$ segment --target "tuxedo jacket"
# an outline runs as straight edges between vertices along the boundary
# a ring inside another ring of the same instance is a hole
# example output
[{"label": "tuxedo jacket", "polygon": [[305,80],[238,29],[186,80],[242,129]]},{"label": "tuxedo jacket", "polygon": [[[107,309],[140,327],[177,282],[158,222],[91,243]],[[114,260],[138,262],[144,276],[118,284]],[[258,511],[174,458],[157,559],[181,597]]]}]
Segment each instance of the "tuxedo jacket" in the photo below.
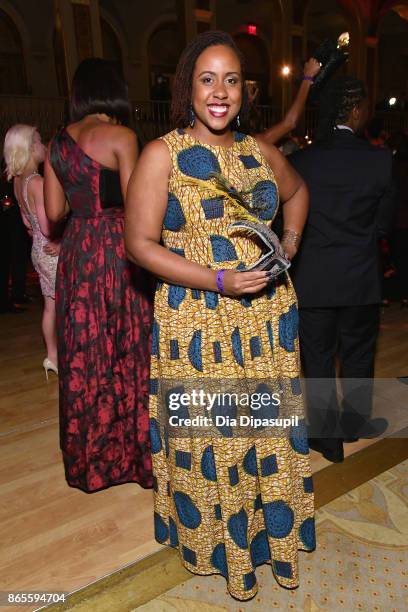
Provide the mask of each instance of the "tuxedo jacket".
[{"label": "tuxedo jacket", "polygon": [[366,305],[380,302],[382,277],[379,255],[378,238],[388,233],[392,222],[395,194],[392,178],[392,156],[388,149],[376,147],[357,137],[351,131],[336,129],[330,143],[313,145],[288,157],[289,161],[306,182],[310,195],[310,209],[299,251],[294,260],[291,274],[298,297],[300,307],[328,307]]}]

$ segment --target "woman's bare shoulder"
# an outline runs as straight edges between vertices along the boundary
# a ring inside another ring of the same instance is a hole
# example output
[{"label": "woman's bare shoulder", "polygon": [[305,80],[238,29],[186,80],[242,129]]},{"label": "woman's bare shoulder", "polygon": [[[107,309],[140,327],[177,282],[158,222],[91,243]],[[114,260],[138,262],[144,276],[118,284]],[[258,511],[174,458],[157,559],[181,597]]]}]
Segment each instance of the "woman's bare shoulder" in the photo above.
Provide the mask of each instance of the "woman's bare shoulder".
[{"label": "woman's bare shoulder", "polygon": [[28,183],[28,189],[29,193],[35,193],[43,189],[43,177],[38,174],[34,174],[30,179]]},{"label": "woman's bare shoulder", "polygon": [[158,138],[145,145],[138,162],[146,165],[153,164],[157,168],[169,170],[171,167],[171,156],[167,143],[162,139]]},{"label": "woman's bare shoulder", "polygon": [[95,128],[95,134],[102,139],[125,142],[132,142],[137,141],[137,137],[135,132],[133,130],[126,126],[115,124],[106,123]]},{"label": "woman's bare shoulder", "polygon": [[280,152],[274,144],[272,144],[265,139],[262,134],[258,134],[254,137],[257,144],[263,156],[270,162],[273,160],[279,159],[281,155]]},{"label": "woman's bare shoulder", "polygon": [[69,124],[66,128],[68,132],[77,142],[81,140],[111,142],[123,141],[133,141],[137,140],[135,132],[128,127],[118,124],[114,124],[106,122],[88,123],[83,120]]},{"label": "woman's bare shoulder", "polygon": [[146,156],[147,155],[157,154],[163,156],[169,156],[169,149],[164,139],[160,138],[156,138],[145,145],[142,152],[146,152]]}]

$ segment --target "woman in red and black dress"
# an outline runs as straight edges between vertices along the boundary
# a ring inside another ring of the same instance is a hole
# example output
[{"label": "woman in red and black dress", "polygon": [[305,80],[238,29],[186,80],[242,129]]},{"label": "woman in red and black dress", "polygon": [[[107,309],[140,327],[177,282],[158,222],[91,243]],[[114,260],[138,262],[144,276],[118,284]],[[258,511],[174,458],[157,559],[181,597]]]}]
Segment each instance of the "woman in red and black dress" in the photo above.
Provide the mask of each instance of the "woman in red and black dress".
[{"label": "woman in red and black dress", "polygon": [[60,434],[66,478],[69,485],[90,492],[125,482],[137,482],[144,487],[152,487],[148,408],[148,388],[151,317],[151,300],[146,274],[127,260],[124,245],[124,202],[128,181],[137,159],[137,138],[126,125],[130,112],[126,86],[113,65],[105,60],[92,58],[81,63],[74,75],[71,100],[71,124],[60,130],[51,143],[45,166],[45,202],[47,215],[53,221],[59,221],[67,214],[66,200],[71,211],[62,242],[56,281],[56,303],[58,338],[58,358],[60,389]]}]

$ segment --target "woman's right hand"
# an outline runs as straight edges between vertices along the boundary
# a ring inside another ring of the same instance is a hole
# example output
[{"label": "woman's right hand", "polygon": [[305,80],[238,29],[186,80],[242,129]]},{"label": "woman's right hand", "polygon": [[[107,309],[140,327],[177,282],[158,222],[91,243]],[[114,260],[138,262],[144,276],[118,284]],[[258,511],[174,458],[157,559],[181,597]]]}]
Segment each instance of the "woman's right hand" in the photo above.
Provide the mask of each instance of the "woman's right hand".
[{"label": "woman's right hand", "polygon": [[321,68],[321,63],[313,57],[312,57],[305,63],[303,72],[305,77],[310,77],[314,78],[319,72]]},{"label": "woman's right hand", "polygon": [[253,294],[257,293],[266,287],[271,278],[268,272],[261,271],[239,272],[232,270],[225,270],[223,277],[223,284],[224,290],[223,295],[236,297],[245,294]]},{"label": "woman's right hand", "polygon": [[60,252],[60,242],[55,241],[50,241],[43,247],[43,251],[48,255],[54,257],[58,257]]}]

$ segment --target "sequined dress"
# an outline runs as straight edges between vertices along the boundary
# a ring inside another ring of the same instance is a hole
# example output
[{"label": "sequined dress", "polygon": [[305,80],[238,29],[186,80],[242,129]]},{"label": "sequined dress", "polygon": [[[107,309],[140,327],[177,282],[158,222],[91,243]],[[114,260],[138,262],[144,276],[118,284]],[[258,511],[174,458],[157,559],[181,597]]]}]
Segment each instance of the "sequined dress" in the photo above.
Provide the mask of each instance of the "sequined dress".
[{"label": "sequined dress", "polygon": [[[289,379],[295,394],[299,394],[298,318],[296,296],[287,274],[256,296],[232,298],[212,292],[159,283],[155,298],[151,370],[150,421],[155,497],[155,534],[158,542],[178,548],[182,562],[188,570],[198,574],[220,573],[226,578],[230,594],[241,600],[251,599],[258,590],[255,567],[269,562],[278,582],[285,587],[298,586],[298,550],[314,550],[315,541],[313,487],[304,419],[284,437],[225,438],[221,436],[180,438],[172,436],[164,427],[158,389],[163,379],[266,379],[281,376]],[[215,269],[241,267],[256,260],[261,251],[251,238],[231,235],[227,226],[238,217],[227,198],[213,197],[210,172],[221,174],[238,190],[262,196],[267,205],[262,215],[263,222],[272,222],[278,207],[278,192],[273,173],[253,137],[236,133],[233,147],[207,146],[182,130],[176,130],[163,137],[172,159],[167,209],[161,239],[167,248],[190,260]],[[210,184],[207,191],[202,182]]]},{"label": "sequined dress", "polygon": [[56,273],[58,261],[58,257],[51,256],[44,252],[44,248],[50,240],[42,234],[37,215],[31,209],[28,202],[28,185],[31,179],[35,176],[41,176],[37,173],[33,173],[25,179],[22,193],[24,201],[24,212],[30,222],[32,230],[32,245],[31,256],[33,265],[39,276],[41,289],[43,296],[48,297],[55,298],[55,289]]}]

